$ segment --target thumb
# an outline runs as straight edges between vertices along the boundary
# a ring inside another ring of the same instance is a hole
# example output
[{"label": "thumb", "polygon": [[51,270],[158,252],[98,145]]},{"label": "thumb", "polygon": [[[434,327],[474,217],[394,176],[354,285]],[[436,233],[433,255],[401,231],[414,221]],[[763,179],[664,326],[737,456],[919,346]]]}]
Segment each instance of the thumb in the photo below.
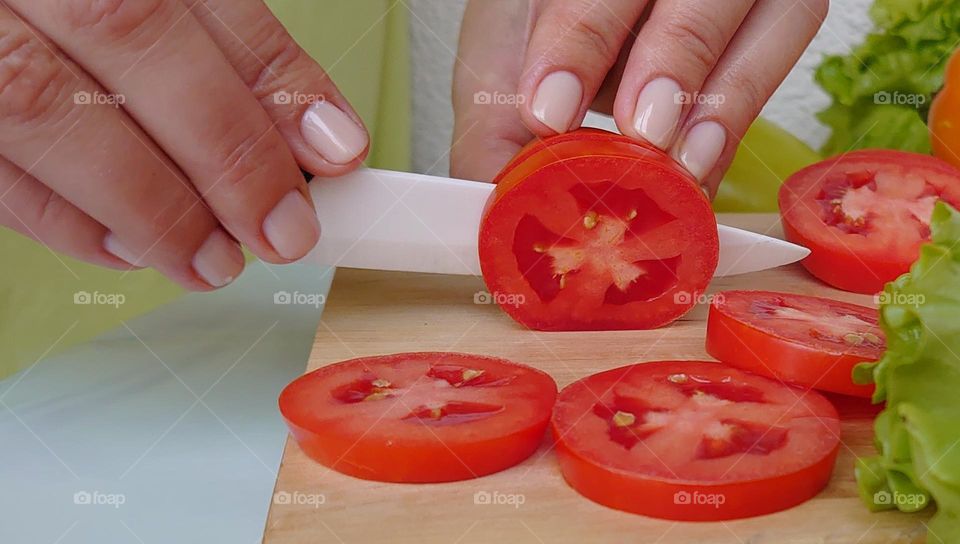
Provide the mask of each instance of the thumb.
[{"label": "thumb", "polygon": [[453,90],[454,130],[451,148],[451,177],[490,182],[499,171],[534,136],[523,123],[520,111],[524,98],[518,92],[518,83],[522,74],[524,57],[538,0],[471,0],[467,5],[461,29],[459,49],[454,72]]}]

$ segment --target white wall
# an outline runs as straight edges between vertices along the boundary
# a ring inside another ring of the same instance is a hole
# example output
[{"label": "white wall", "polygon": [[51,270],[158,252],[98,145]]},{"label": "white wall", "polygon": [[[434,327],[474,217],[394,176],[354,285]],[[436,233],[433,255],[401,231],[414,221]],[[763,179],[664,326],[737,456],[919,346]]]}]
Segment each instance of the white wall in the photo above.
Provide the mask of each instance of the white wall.
[{"label": "white wall", "polygon": [[[467,0],[405,0],[410,9],[411,52],[413,61],[413,102],[414,120],[413,163],[415,171],[444,176],[448,170],[447,151],[450,143],[452,124],[450,93],[452,69],[460,21]],[[866,11],[873,0],[833,0],[828,18],[811,46],[768,104],[762,115],[792,132],[812,146],[819,147],[829,134],[813,115],[829,103],[828,98],[813,81],[813,72],[824,54],[844,52],[858,44],[872,26]],[[590,119],[591,124],[600,124],[606,120]]]}]

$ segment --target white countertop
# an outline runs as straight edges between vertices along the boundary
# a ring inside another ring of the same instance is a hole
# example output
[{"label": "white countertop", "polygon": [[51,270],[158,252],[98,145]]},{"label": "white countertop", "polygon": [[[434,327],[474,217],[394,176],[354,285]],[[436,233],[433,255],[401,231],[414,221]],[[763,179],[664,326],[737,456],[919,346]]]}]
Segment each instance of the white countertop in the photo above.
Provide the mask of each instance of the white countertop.
[{"label": "white countertop", "polygon": [[304,370],[321,311],[313,306],[274,304],[276,292],[326,294],[332,274],[307,266],[270,267],[254,262],[234,285],[213,294],[192,294],[83,345],[43,361],[0,383],[0,513],[0,543],[163,543],[260,542],[286,432],[275,402],[282,387]]}]

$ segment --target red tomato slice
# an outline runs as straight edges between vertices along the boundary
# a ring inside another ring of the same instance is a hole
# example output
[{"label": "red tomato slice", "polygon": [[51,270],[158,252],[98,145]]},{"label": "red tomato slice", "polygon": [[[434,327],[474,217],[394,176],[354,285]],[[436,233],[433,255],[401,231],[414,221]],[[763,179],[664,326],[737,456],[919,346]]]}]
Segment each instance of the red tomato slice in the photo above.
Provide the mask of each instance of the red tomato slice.
[{"label": "red tomato slice", "polygon": [[719,246],[715,219],[708,201],[693,179],[662,151],[619,135],[586,128],[530,144],[498,175],[496,191],[488,204],[480,230],[479,253],[484,279],[495,297],[523,302],[502,306],[505,311],[523,325],[540,330],[647,329],[670,323],[688,311],[710,280],[717,264]]},{"label": "red tomato slice", "polygon": [[891,150],[863,150],[844,154],[800,170],[785,181],[779,192],[779,203],[782,222],[787,239],[810,248],[813,253],[801,262],[814,276],[840,289],[862,293],[874,293],[882,290],[884,284],[906,272],[919,255],[919,247],[930,238],[929,222],[935,202],[941,198],[955,207],[960,205],[960,171],[944,162],[931,156]]},{"label": "red tomato slice", "polygon": [[871,397],[875,386],[854,384],[852,380],[852,369],[857,363],[879,360],[885,348],[885,337],[878,324],[878,311],[867,307],[818,297],[762,291],[727,291],[716,294],[710,307],[707,325],[706,349],[710,355],[727,364],[762,375],[802,386],[862,397]]},{"label": "red tomato slice", "polygon": [[319,463],[357,478],[393,482],[442,482],[473,478],[512,467],[532,454],[541,443],[558,388],[550,376],[538,370],[501,359],[457,353],[406,353],[348,360],[317,369],[288,384],[279,397],[280,410],[301,450]]},{"label": "red tomato slice", "polygon": [[717,363],[681,361],[668,361],[632,365],[598,373],[571,384],[560,392],[551,422],[562,473],[569,484],[587,498],[610,507],[659,518],[694,521],[734,519],[778,511],[800,503],[816,495],[829,481],[839,446],[840,426],[836,411],[824,397],[814,391],[797,389]]}]

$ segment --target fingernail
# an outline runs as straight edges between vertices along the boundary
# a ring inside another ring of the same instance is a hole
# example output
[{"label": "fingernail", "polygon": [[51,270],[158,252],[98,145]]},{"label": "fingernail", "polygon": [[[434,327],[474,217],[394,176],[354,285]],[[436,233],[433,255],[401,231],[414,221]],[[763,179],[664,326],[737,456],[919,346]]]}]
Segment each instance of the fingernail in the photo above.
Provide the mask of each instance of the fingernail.
[{"label": "fingernail", "polygon": [[314,210],[299,190],[293,190],[283,197],[265,219],[263,223],[263,233],[279,255],[286,259],[294,260],[303,257],[315,246],[319,238],[320,227]]},{"label": "fingernail", "polygon": [[573,73],[566,71],[559,71],[550,74],[543,79],[536,90],[531,109],[534,116],[545,125],[559,133],[563,133],[569,130],[579,111],[583,93],[583,87],[578,77]]},{"label": "fingernail", "polygon": [[634,128],[639,135],[657,147],[664,149],[670,144],[671,137],[678,124],[683,107],[682,90],[678,83],[669,78],[661,77],[648,82],[643,88],[638,98],[634,118]]},{"label": "fingernail", "polygon": [[703,179],[713,169],[723,150],[726,142],[726,132],[722,125],[713,121],[706,121],[696,125],[688,131],[681,146],[678,156],[679,162],[692,174],[698,179]]},{"label": "fingernail", "polygon": [[369,142],[367,132],[344,112],[328,101],[317,101],[309,107],[304,114],[301,121],[301,133],[310,146],[328,161],[334,164],[346,164],[351,162],[359,156],[366,148]]},{"label": "fingernail", "polygon": [[141,267],[140,261],[142,257],[130,250],[120,242],[117,236],[114,233],[110,232],[104,237],[103,244],[104,249],[109,253],[135,267]]},{"label": "fingernail", "polygon": [[222,229],[218,228],[210,234],[194,255],[192,262],[193,269],[201,279],[214,287],[222,287],[230,283],[240,274],[244,266],[244,257],[238,244],[228,235]]}]

